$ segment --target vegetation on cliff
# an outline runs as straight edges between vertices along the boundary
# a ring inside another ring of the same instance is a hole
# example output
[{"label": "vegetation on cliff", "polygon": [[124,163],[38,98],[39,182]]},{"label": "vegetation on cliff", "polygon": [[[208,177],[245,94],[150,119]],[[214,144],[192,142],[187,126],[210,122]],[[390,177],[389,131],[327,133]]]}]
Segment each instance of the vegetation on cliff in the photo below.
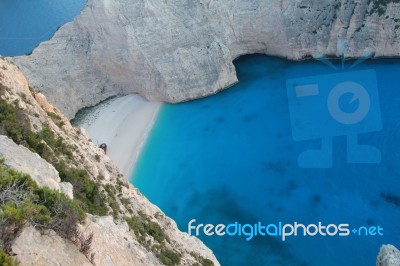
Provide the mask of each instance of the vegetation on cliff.
[{"label": "vegetation on cliff", "polygon": [[[24,146],[35,152],[55,167],[59,173],[60,177],[63,182],[70,182],[74,188],[74,197],[78,200],[79,204],[85,212],[97,215],[106,215],[108,211],[106,204],[106,199],[104,195],[100,193],[98,184],[90,179],[86,170],[75,167],[75,165],[72,148],[67,146],[61,138],[55,136],[51,129],[46,124],[40,131],[36,132],[30,129],[29,123],[27,118],[23,111],[19,109],[14,105],[8,103],[4,100],[0,99],[0,134],[4,134],[11,138],[16,143]],[[0,96],[2,91],[7,90],[4,86],[0,84]]]},{"label": "vegetation on cliff", "polygon": [[[5,76],[0,72],[0,135],[6,135],[16,143],[25,147],[37,154],[56,169],[62,182],[70,182],[73,187],[73,200],[62,193],[45,187],[40,187],[29,177],[29,171],[22,173],[7,167],[4,162],[0,162],[0,265],[14,265],[15,261],[8,255],[15,255],[10,251],[14,241],[26,226],[32,226],[44,232],[51,228],[60,236],[76,244],[78,248],[89,260],[94,261],[93,254],[97,251],[90,248],[93,237],[90,233],[84,234],[79,230],[79,224],[83,224],[87,214],[101,216],[112,215],[116,224],[126,223],[132,231],[132,235],[149,253],[153,253],[163,265],[178,265],[182,263],[182,257],[189,261],[198,262],[202,265],[213,265],[213,261],[205,259],[198,254],[189,256],[186,252],[176,245],[175,240],[171,241],[160,222],[165,216],[159,213],[153,215],[140,211],[134,204],[136,194],[116,168],[86,138],[79,129],[73,128],[61,113],[52,106],[32,89],[27,87],[23,89],[2,82]],[[8,196],[11,190],[13,199]]]},{"label": "vegetation on cliff", "polygon": [[[181,254],[175,252],[167,247],[166,246],[166,242],[170,243],[169,237],[165,234],[160,226],[156,223],[152,221],[143,213],[139,211],[138,215],[125,218],[130,228],[134,233],[140,243],[145,246],[149,250],[151,250],[162,263],[168,266],[173,265],[179,265],[181,260]],[[153,237],[153,242],[149,241],[149,236]]]},{"label": "vegetation on cliff", "polygon": [[[114,218],[118,218],[120,206],[114,197],[121,191],[121,187],[126,185],[121,181],[117,182],[116,186],[109,184],[104,185],[104,191],[101,193],[101,185],[97,182],[90,179],[87,170],[67,165],[67,163],[74,165],[74,158],[71,149],[46,126],[37,132],[32,131],[24,122],[24,113],[15,106],[0,98],[0,134],[6,134],[16,143],[27,147],[55,166],[59,173],[62,181],[73,183],[75,200],[70,200],[63,194],[47,188],[39,188],[29,176],[7,168],[0,164],[0,205],[2,209],[0,215],[0,224],[3,228],[0,232],[0,240],[3,244],[4,250],[8,251],[13,239],[24,226],[30,224],[42,229],[53,229],[61,236],[74,242],[80,239],[79,232],[76,227],[78,223],[83,222],[86,213],[98,215],[107,215],[110,207]],[[182,255],[165,246],[165,241],[169,241],[160,226],[144,214],[140,214],[125,218],[129,225],[133,230],[140,243],[153,252],[164,265],[179,265]],[[22,194],[16,199],[11,199],[2,202],[2,193],[14,189],[13,194]],[[130,202],[122,197],[121,202],[127,208]],[[149,244],[149,237],[153,238],[155,244]],[[82,239],[79,243],[86,240]]]},{"label": "vegetation on cliff", "polygon": [[25,226],[33,226],[38,229],[44,231],[48,229],[52,229],[59,235],[67,239],[80,246],[80,249],[85,250],[87,256],[91,258],[92,254],[90,251],[91,236],[87,237],[81,234],[77,225],[85,220],[86,216],[78,201],[69,199],[66,195],[55,190],[47,188],[41,188],[31,179],[29,175],[7,168],[4,164],[4,160],[0,160],[0,260],[4,260],[3,263],[11,263],[12,259],[7,257],[14,239]]},{"label": "vegetation on cliff", "polygon": [[0,265],[5,266],[15,266],[19,265],[18,261],[16,260],[12,257],[7,254],[4,250],[0,249]]}]

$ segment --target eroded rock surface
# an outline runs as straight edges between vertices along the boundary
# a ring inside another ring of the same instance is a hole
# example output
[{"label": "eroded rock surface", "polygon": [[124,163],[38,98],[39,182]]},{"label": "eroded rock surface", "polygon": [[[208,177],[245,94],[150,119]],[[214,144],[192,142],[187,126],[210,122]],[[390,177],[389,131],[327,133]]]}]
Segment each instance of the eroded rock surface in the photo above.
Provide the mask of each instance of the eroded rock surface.
[{"label": "eroded rock surface", "polygon": [[260,53],[294,59],[316,56],[321,53],[331,56],[341,56],[345,42],[348,42],[347,55],[351,57],[362,56],[366,51],[378,56],[398,56],[400,52],[400,3],[396,0],[390,1],[352,0],[348,1],[330,0],[280,0],[268,1],[260,0],[246,1],[238,0],[226,1],[204,0],[199,1],[125,0],[88,0],[87,6],[75,20],[59,29],[52,39],[41,44],[31,55],[14,58],[14,62],[23,70],[32,85],[44,93],[51,102],[71,119],[80,108],[93,105],[111,96],[119,94],[138,93],[151,100],[177,102],[210,95],[238,82],[232,60],[243,54]]},{"label": "eroded rock surface", "polygon": [[27,227],[22,231],[20,235],[15,241],[12,247],[12,251],[15,255],[15,258],[23,265],[50,266],[68,266],[72,265],[91,266],[92,264],[78,249],[73,243],[58,236],[54,231],[50,230],[43,234],[34,228],[32,227]]},{"label": "eroded rock surface", "polygon": [[73,188],[71,184],[66,182],[62,182],[56,169],[37,154],[32,152],[28,149],[20,145],[15,144],[12,140],[5,136],[0,135],[0,157],[5,158],[5,165],[18,171],[30,174],[33,180],[35,180],[39,186],[52,188],[65,193],[69,198],[73,198]]},{"label": "eroded rock surface", "polygon": [[400,252],[397,248],[392,245],[388,244],[389,245],[382,245],[382,246],[378,255],[376,263],[377,266],[396,266],[400,265]]}]

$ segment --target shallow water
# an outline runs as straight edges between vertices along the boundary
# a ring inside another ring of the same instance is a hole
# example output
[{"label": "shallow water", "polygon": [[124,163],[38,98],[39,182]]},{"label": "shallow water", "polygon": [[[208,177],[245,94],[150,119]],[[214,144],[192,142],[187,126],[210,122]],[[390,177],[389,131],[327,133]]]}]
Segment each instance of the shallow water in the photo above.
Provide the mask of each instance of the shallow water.
[{"label": "shallow water", "polygon": [[[383,236],[360,236],[356,235],[327,237],[290,237],[284,242],[278,237],[256,237],[247,242],[244,237],[216,236],[209,237],[203,234],[199,237],[213,250],[222,265],[375,265],[376,256],[382,244],[391,243],[400,247],[399,231],[400,209],[400,153],[398,148],[400,143],[400,74],[400,59],[370,60],[356,67],[353,71],[371,69],[376,70],[377,86],[380,97],[371,98],[371,107],[376,100],[380,102],[381,131],[359,134],[359,143],[373,145],[379,149],[382,155],[381,163],[347,163],[346,147],[346,136],[333,137],[332,168],[300,168],[297,161],[300,153],[308,149],[321,147],[321,139],[300,141],[293,141],[286,81],[290,79],[328,74],[342,74],[349,71],[335,70],[316,61],[292,62],[260,55],[240,57],[235,63],[240,83],[212,97],[175,105],[164,105],[136,166],[132,179],[135,186],[155,204],[176,221],[181,230],[187,231],[188,222],[194,218],[199,223],[227,224],[236,222],[245,223],[292,223],[296,221],[306,224],[313,223],[348,223],[351,229],[363,226],[381,226],[384,230]],[[316,126],[316,132],[325,135],[330,122]],[[327,110],[312,113],[315,118],[323,117]],[[367,132],[368,125],[356,129],[360,132]],[[326,100],[321,96],[322,107]]]},{"label": "shallow water", "polygon": [[2,0],[0,3],[0,55],[5,56],[11,56],[22,55],[26,53],[30,53],[40,42],[50,39],[56,30],[67,22],[72,21],[75,16],[82,10],[86,1],[82,0],[61,0],[56,1],[52,0]]}]

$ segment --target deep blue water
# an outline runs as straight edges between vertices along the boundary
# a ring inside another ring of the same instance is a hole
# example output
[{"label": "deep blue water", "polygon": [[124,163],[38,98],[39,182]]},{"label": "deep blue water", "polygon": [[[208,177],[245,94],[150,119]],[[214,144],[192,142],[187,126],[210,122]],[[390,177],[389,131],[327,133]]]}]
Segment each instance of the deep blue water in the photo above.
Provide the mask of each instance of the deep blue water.
[{"label": "deep blue water", "polygon": [[[165,104],[137,163],[132,182],[154,203],[176,221],[181,230],[186,231],[190,219],[197,219],[197,223],[229,224],[237,221],[243,223],[292,223],[296,221],[303,223],[348,223],[352,227],[379,225],[384,228],[383,236],[311,237],[290,237],[284,242],[278,237],[257,237],[248,242],[242,237],[207,237],[201,234],[201,239],[213,250],[222,265],[374,265],[380,246],[389,242],[400,247],[400,151],[400,60],[394,59],[368,60],[353,70],[375,69],[379,96],[371,100],[371,104],[379,99],[382,122],[382,131],[359,134],[359,142],[377,147],[382,153],[381,163],[353,164],[346,161],[346,136],[333,137],[333,168],[299,168],[297,161],[299,154],[307,149],[321,147],[321,140],[293,141],[286,81],[294,78],[343,73],[347,71],[335,70],[317,61],[290,62],[286,60],[259,55],[241,57],[235,63],[240,83],[212,97],[174,105]],[[328,121],[316,127],[317,134],[330,126]],[[321,117],[326,111],[321,109],[314,112],[315,119]],[[346,112],[353,112],[350,106]],[[356,130],[365,130],[364,126]]]},{"label": "deep blue water", "polygon": [[0,55],[7,56],[11,56],[22,55],[26,53],[30,53],[40,42],[50,39],[51,37],[58,28],[67,22],[72,21],[75,16],[84,8],[85,0],[34,0],[0,0]]}]

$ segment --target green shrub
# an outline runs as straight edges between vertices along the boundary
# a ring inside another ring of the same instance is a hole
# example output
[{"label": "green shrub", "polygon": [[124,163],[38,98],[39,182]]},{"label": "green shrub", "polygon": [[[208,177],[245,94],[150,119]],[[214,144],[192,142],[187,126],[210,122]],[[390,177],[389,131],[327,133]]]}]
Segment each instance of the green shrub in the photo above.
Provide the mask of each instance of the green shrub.
[{"label": "green shrub", "polygon": [[74,189],[74,197],[79,200],[83,209],[87,212],[96,215],[102,216],[108,214],[108,209],[106,203],[106,197],[101,193],[99,189],[100,185],[95,182],[91,180],[86,170],[66,166],[64,163],[57,163],[55,166],[59,173],[61,180],[65,182],[69,182],[73,185]]},{"label": "green shrub", "polygon": [[120,200],[123,206],[129,211],[131,210],[130,206],[131,202],[131,200],[127,198],[123,197],[121,197]]},{"label": "green shrub", "polygon": [[55,136],[53,132],[48,126],[44,126],[41,131],[37,132],[31,131],[29,125],[25,122],[26,118],[24,114],[14,106],[1,99],[0,100],[0,134],[3,130],[14,142],[25,146],[34,152],[38,153],[41,157],[54,166],[59,173],[61,180],[65,182],[70,182],[74,188],[74,197],[79,201],[82,208],[87,212],[96,215],[104,215],[108,214],[108,210],[106,197],[101,194],[99,184],[91,180],[86,170],[70,166],[68,165],[76,163],[72,151],[73,149],[69,147],[63,142],[61,138]]},{"label": "green shrub", "polygon": [[190,252],[190,255],[195,259],[201,263],[197,265],[208,266],[214,266],[214,265],[213,261],[212,261],[201,256],[201,255],[194,252]]},{"label": "green shrub", "polygon": [[150,220],[151,219],[144,214],[145,213],[139,212],[138,211],[138,215],[125,218],[129,226],[133,231],[138,239],[143,243],[144,243],[146,235],[148,235],[152,237],[156,242],[161,243],[165,240],[169,241],[169,240],[165,234],[160,226],[156,223]]},{"label": "green shrub", "polygon": [[104,189],[110,197],[116,195],[117,193],[117,192],[114,186],[108,183],[109,184],[104,185]]},{"label": "green shrub", "polygon": [[201,263],[202,266],[214,266],[213,260],[212,262],[211,260],[204,258],[202,258]]},{"label": "green shrub", "polygon": [[120,207],[120,206],[116,198],[117,194],[117,192],[114,186],[110,184],[106,184],[105,186],[104,184],[104,189],[108,196],[107,199],[108,204],[112,210],[113,217],[116,219],[119,217]]},{"label": "green shrub", "polygon": [[56,122],[57,121],[61,120],[61,117],[56,114],[57,113],[51,112],[46,112],[49,117],[54,121]]},{"label": "green shrub", "polygon": [[[170,242],[169,238],[165,234],[160,226],[156,223],[152,221],[148,216],[141,212],[138,212],[138,215],[133,216],[125,218],[130,228],[134,233],[138,241],[143,245],[153,252],[156,256],[163,264],[168,266],[179,265],[182,255],[167,247],[166,246],[166,242]],[[150,244],[151,242],[147,241],[146,237],[151,237],[157,243]]]},{"label": "green shrub", "polygon": [[53,190],[48,188],[44,188],[35,192],[39,195],[40,201],[49,211],[51,219],[44,227],[45,228],[53,229],[55,231],[62,237],[67,239],[74,240],[76,236],[78,223],[83,222],[86,217],[86,214],[78,201],[69,199],[66,195]]},{"label": "green shrub", "polygon": [[[164,246],[156,246],[156,247],[153,251],[156,255],[156,256],[164,265],[168,266],[172,266],[179,265],[181,260],[181,255],[178,253]],[[158,251],[157,249],[158,247]]]},{"label": "green shrub", "polygon": [[0,249],[0,265],[5,266],[18,266],[19,264],[15,259],[8,255],[5,251]]},{"label": "green shrub", "polygon": [[[66,157],[71,161],[73,158],[73,154],[64,142],[60,138],[56,138],[50,128],[46,126],[39,132],[34,132],[30,130],[29,125],[27,125],[27,119],[21,110],[3,100],[0,99],[0,127],[14,142],[25,146],[37,153],[48,162],[54,164],[59,157]],[[45,148],[46,144],[51,149],[54,154],[46,152]]]},{"label": "green shrub", "polygon": [[118,189],[119,192],[122,192],[122,187],[129,188],[129,185],[125,182],[127,181],[123,181],[121,177],[119,177],[115,180],[117,181],[117,185],[116,185]]},{"label": "green shrub", "polygon": [[86,215],[79,202],[70,199],[65,195],[55,190],[47,188],[41,188],[27,175],[8,168],[0,161],[0,240],[1,244],[7,251],[15,237],[24,226],[31,223],[40,229],[52,229],[63,237],[73,241],[77,231],[78,223],[83,221]]},{"label": "green shrub", "polygon": [[23,139],[23,135],[21,129],[18,125],[17,120],[17,115],[14,107],[3,100],[0,100],[0,129],[13,139],[16,143],[20,143]]},{"label": "green shrub", "polygon": [[27,95],[25,93],[21,92],[18,93],[18,94],[25,102],[27,99]]}]

